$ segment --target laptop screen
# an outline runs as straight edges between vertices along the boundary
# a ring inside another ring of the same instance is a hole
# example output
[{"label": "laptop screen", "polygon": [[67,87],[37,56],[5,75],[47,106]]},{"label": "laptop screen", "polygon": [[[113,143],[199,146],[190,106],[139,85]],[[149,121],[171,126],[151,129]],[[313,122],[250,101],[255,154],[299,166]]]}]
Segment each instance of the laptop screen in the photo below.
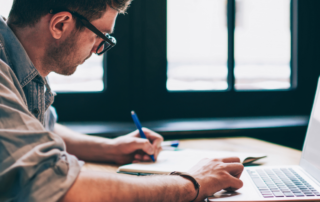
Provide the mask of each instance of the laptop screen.
[{"label": "laptop screen", "polygon": [[319,78],[317,90],[312,110],[311,116],[309,122],[307,133],[305,141],[301,160],[300,165],[302,167],[319,182],[320,182],[320,80]]}]

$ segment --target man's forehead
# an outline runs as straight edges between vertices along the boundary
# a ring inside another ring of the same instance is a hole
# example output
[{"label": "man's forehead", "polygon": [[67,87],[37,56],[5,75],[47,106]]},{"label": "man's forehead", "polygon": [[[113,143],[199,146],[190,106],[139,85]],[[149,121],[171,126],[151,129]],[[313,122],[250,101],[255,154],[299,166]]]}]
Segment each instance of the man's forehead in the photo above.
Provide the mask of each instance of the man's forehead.
[{"label": "man's forehead", "polygon": [[96,24],[100,29],[101,32],[106,33],[112,34],[114,29],[115,22],[118,14],[118,11],[114,10],[115,9],[108,8],[104,14],[103,14],[101,18],[93,21],[92,24]]}]

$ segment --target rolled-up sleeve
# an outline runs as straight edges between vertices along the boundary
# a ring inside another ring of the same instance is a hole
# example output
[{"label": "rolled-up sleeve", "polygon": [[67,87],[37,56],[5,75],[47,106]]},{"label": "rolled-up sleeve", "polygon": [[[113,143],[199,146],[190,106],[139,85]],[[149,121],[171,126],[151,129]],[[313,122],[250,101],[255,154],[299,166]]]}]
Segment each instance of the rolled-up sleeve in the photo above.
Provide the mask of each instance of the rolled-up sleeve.
[{"label": "rolled-up sleeve", "polygon": [[76,157],[67,153],[63,140],[58,136],[53,133],[46,130],[42,125],[28,110],[23,98],[22,90],[14,74],[10,68],[0,60],[0,201],[57,201],[65,194],[72,185],[79,174],[81,166]]}]

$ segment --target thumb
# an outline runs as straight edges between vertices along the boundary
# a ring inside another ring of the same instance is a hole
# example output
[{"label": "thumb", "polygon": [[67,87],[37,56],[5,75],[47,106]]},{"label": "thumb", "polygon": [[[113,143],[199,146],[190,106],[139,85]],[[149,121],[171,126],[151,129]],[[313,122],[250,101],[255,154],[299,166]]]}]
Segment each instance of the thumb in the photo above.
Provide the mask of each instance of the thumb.
[{"label": "thumb", "polygon": [[148,139],[136,138],[133,145],[133,149],[136,150],[142,150],[146,153],[150,155],[154,154],[154,149],[152,145]]}]

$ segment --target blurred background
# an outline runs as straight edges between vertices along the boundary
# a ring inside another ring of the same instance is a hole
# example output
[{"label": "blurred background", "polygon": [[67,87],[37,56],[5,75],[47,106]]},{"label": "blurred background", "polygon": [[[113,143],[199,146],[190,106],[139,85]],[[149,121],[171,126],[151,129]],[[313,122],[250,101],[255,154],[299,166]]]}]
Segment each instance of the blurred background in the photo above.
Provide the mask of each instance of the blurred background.
[{"label": "blurred background", "polygon": [[[167,90],[171,91],[224,90],[228,89],[227,77],[228,73],[227,63],[228,57],[228,35],[227,12],[227,0],[169,0],[167,7],[168,26],[167,31],[168,62],[167,77]],[[235,36],[235,66],[234,70],[236,82],[235,89],[287,89],[291,87],[290,80],[291,41],[290,18],[290,0],[236,0]],[[89,60],[78,68],[74,75],[68,77],[52,73],[48,76],[53,90],[57,92],[101,92],[106,86],[103,80],[103,58],[93,55]],[[13,0],[7,0],[1,3],[0,13],[4,16],[8,17]]]},{"label": "blurred background", "polygon": [[[76,73],[70,77],[51,73],[48,77],[52,89],[58,93],[54,104],[59,114],[59,120],[79,131],[104,136],[121,134],[132,129],[130,111],[135,109],[144,125],[160,132],[168,138],[180,138],[214,136],[251,136],[298,148],[302,146],[318,78],[320,69],[317,65],[320,41],[318,35],[319,30],[317,24],[320,19],[320,14],[316,8],[320,6],[320,1],[314,0],[163,0],[157,1],[134,1],[127,14],[118,16],[114,34],[118,42],[117,46],[102,57],[93,56],[77,69]],[[0,14],[8,17],[13,0],[1,0]]]}]

